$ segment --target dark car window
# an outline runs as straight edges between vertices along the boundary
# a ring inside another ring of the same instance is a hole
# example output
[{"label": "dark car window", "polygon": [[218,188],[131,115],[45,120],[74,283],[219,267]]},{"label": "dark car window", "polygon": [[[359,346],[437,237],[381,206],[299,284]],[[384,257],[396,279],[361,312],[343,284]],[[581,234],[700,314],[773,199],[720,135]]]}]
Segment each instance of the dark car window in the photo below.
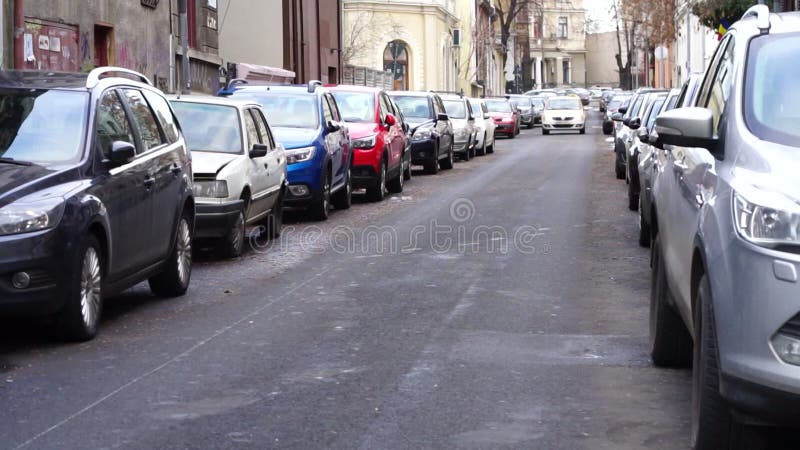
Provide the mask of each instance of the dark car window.
[{"label": "dark car window", "polygon": [[665,99],[664,97],[658,97],[653,103],[650,109],[649,115],[647,119],[646,126],[647,130],[651,130],[656,118],[659,114],[664,103]]},{"label": "dark car window", "polygon": [[511,106],[509,102],[502,100],[487,100],[485,103],[489,112],[512,112]]},{"label": "dark car window", "polygon": [[171,143],[177,142],[178,138],[178,132],[172,112],[166,99],[156,93],[145,90],[143,92],[144,96],[154,111],[168,142]]},{"label": "dark car window", "polygon": [[427,97],[413,96],[394,96],[395,103],[396,103],[406,117],[411,118],[427,118],[431,117],[430,105]]},{"label": "dark car window", "polygon": [[271,149],[274,147],[269,131],[266,121],[260,112],[256,109],[250,109],[249,111],[252,115],[258,130],[259,138],[260,143],[267,145]]},{"label": "dark car window", "polygon": [[374,94],[367,92],[353,92],[335,91],[333,95],[339,107],[344,121],[349,122],[375,122],[375,98]]},{"label": "dark car window", "polygon": [[797,88],[800,77],[800,34],[792,33],[783,36],[767,35],[758,37],[750,41],[749,56],[745,73],[744,98],[745,120],[748,127],[759,138],[789,146],[799,147],[800,129],[797,125],[800,120],[800,93]]},{"label": "dark car window", "polygon": [[75,162],[81,159],[86,126],[88,97],[86,93],[51,90],[29,90],[1,89],[0,94],[0,157],[36,162],[42,164]]},{"label": "dark car window", "polygon": [[132,89],[124,89],[123,92],[127,100],[132,113],[135,125],[139,132],[143,147],[142,150],[146,152],[163,144],[164,142],[161,135],[160,130],[152,111],[140,91]]},{"label": "dark car window", "polygon": [[264,93],[254,91],[240,90],[231,97],[250,99],[260,104],[271,126],[276,127],[303,128],[317,128],[319,124],[319,110],[315,96],[307,94]]},{"label": "dark car window", "polygon": [[110,159],[112,143],[116,141],[124,141],[135,145],[135,140],[132,132],[131,126],[120,99],[116,91],[109,91],[104,94],[98,104],[96,112],[95,146],[101,151],[106,159]]},{"label": "dark car window", "polygon": [[467,113],[464,100],[443,100],[446,112],[450,118],[459,119],[464,119],[467,117]]},{"label": "dark car window", "polygon": [[234,106],[197,103],[173,100],[172,105],[178,118],[183,125],[183,132],[186,138],[187,144],[191,151],[203,151],[242,154],[243,146],[238,111]]},{"label": "dark car window", "polygon": [[644,95],[638,95],[631,108],[627,111],[626,116],[631,118],[635,117],[639,114],[639,110],[644,100]]}]

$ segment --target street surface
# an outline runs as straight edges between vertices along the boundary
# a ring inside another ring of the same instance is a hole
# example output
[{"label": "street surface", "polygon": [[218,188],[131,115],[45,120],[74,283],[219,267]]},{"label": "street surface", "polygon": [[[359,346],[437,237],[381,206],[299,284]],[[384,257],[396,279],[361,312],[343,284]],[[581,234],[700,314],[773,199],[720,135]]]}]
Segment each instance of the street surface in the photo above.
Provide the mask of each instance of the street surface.
[{"label": "street surface", "polygon": [[649,252],[637,245],[637,216],[626,209],[625,183],[614,179],[611,150],[600,130],[599,114],[593,110],[586,134],[541,135],[540,129],[525,130],[515,140],[497,139],[496,152],[428,177],[417,171],[402,193],[376,205],[359,198],[350,210],[333,212],[328,223],[312,222],[289,217],[281,241],[228,262],[202,253],[196,262],[189,294],[178,299],[157,299],[142,285],[108,301],[98,338],[82,344],[62,344],[49,337],[46,326],[35,321],[6,319],[0,323],[0,448],[425,448],[666,449],[689,448],[690,371],[654,369],[648,355]]}]

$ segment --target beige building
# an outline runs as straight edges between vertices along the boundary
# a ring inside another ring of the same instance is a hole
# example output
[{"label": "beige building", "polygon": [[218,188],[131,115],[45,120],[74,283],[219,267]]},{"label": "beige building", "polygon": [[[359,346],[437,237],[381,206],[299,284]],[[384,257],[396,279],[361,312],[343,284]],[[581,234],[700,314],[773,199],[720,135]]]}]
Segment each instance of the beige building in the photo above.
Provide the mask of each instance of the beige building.
[{"label": "beige building", "polygon": [[456,13],[456,0],[343,0],[343,64],[393,71],[394,89],[455,91],[459,85],[461,46],[460,39],[464,34]]},{"label": "beige building", "polygon": [[582,0],[544,0],[542,9],[535,8],[531,10],[530,54],[533,61],[533,80],[537,87],[550,87],[566,85],[586,86],[587,65],[586,60],[585,12]]},{"label": "beige building", "polygon": [[[610,31],[608,32],[587,34],[585,43],[587,52],[586,60],[587,72],[587,85],[609,86],[618,87],[620,83],[619,72],[615,56],[619,51],[616,31]],[[622,64],[626,63],[626,51],[624,39],[618,44],[622,46]]]}]

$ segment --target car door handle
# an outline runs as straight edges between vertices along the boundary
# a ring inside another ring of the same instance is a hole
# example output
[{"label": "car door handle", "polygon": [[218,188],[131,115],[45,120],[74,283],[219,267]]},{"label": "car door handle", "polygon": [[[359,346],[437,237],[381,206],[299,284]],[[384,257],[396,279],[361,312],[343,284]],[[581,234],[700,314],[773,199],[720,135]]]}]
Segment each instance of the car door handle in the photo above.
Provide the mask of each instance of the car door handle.
[{"label": "car door handle", "polygon": [[149,189],[150,188],[154,185],[156,180],[155,179],[155,178],[151,176],[149,177],[144,179],[144,186]]},{"label": "car door handle", "polygon": [[171,168],[172,175],[178,176],[182,171],[182,167],[181,167],[176,164]]}]

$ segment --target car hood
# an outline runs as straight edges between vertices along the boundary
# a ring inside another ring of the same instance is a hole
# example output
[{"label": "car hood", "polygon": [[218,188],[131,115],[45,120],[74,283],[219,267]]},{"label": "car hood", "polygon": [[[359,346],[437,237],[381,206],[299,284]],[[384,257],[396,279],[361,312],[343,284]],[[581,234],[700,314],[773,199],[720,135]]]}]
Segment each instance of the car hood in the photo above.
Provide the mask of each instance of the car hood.
[{"label": "car hood", "polygon": [[319,135],[319,128],[310,129],[306,128],[278,127],[273,127],[272,129],[277,141],[283,144],[286,149],[290,149],[312,145]]},{"label": "car hood", "polygon": [[468,126],[468,121],[465,119],[450,119],[453,127],[455,129],[460,129],[467,128]]},{"label": "car hood", "polygon": [[[797,148],[761,141],[759,150],[743,149],[736,155],[733,170],[732,188],[742,193],[746,198],[749,190],[754,188],[758,191],[772,192],[781,194],[800,206],[800,182],[797,177],[797,173],[800,168],[800,164],[797,159]],[[714,158],[706,151],[694,150],[704,158],[706,163],[714,167],[716,163]],[[758,201],[758,198],[747,198],[752,201]]]},{"label": "car hood", "polygon": [[204,175],[215,175],[232,161],[242,155],[224,153],[208,152],[192,152],[192,167],[195,175],[203,174]]},{"label": "car hood", "polygon": [[429,124],[433,124],[434,121],[432,119],[424,118],[408,118],[407,116],[406,121],[412,129],[416,128],[422,125]]},{"label": "car hood", "polygon": [[[60,185],[69,184],[79,178],[78,169],[55,170],[39,165],[24,166],[0,163],[0,207],[32,193]],[[59,188],[58,191],[65,190]]]},{"label": "car hood", "polygon": [[347,122],[349,132],[351,139],[360,138],[378,133],[380,131],[377,123],[371,122]]}]

